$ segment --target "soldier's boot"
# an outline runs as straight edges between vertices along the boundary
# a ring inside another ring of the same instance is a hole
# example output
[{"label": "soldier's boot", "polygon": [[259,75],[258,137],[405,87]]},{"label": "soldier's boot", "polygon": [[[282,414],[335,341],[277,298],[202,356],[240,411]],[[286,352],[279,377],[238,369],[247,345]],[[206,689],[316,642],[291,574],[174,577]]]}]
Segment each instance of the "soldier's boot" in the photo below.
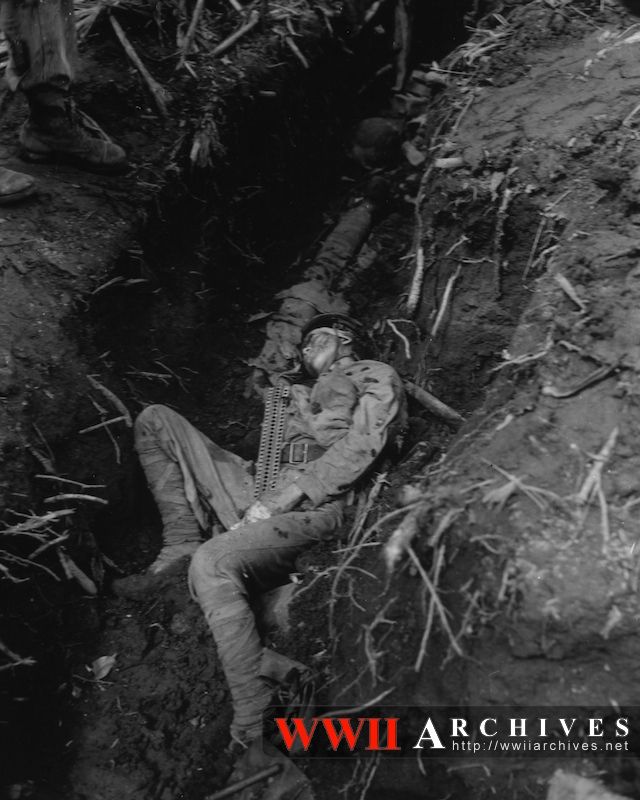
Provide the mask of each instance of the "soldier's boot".
[{"label": "soldier's boot", "polygon": [[201,534],[199,525],[185,495],[183,479],[179,465],[168,457],[161,448],[154,444],[138,445],[139,458],[147,479],[148,484],[159,510],[163,526],[163,546],[159,554],[147,570],[148,574],[156,575],[164,571],[179,560],[187,556],[192,556],[201,543]]},{"label": "soldier's boot", "polygon": [[76,109],[67,89],[45,87],[27,91],[30,113],[20,132],[21,158],[33,162],[64,161],[86,170],[104,173],[121,173],[128,168],[127,157],[124,150],[110,139],[89,117]]},{"label": "soldier's boot", "polygon": [[31,196],[36,192],[36,182],[31,176],[2,167],[0,167],[0,205],[9,205],[18,202]]}]

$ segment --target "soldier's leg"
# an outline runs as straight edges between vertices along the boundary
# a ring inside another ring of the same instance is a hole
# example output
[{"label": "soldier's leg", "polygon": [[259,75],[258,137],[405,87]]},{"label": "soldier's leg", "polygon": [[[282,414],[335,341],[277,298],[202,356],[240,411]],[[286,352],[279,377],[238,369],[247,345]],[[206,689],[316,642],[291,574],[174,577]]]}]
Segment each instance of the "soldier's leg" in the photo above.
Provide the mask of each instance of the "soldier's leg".
[{"label": "soldier's leg", "polygon": [[86,169],[109,172],[123,171],[127,166],[126,154],[120,147],[103,136],[97,135],[95,127],[87,123],[86,118],[75,111],[70,95],[77,50],[73,0],[0,0],[0,24],[9,44],[10,62],[6,71],[7,80],[11,88],[25,92],[30,108],[29,118],[20,133],[22,155],[26,160],[39,161],[62,158]]},{"label": "soldier's leg", "polygon": [[201,529],[207,528],[209,508],[216,512],[224,525],[228,527],[239,520],[241,514],[251,501],[253,481],[247,469],[247,462],[215,445],[183,417],[170,409],[160,405],[153,405],[146,408],[136,419],[134,432],[136,448],[151,491],[158,506],[163,524],[163,547],[159,556],[150,568],[150,572],[158,572],[186,554],[193,554],[201,539]]},{"label": "soldier's leg", "polygon": [[265,591],[287,583],[298,556],[314,543],[333,534],[342,522],[341,505],[336,503],[309,512],[291,512],[217,536],[200,546],[192,560],[189,573],[190,586],[202,609],[216,642],[218,652],[231,692],[234,714],[231,732],[233,738],[247,742],[262,733],[262,717],[271,700],[272,688],[259,672],[263,649],[248,599],[250,593]]}]

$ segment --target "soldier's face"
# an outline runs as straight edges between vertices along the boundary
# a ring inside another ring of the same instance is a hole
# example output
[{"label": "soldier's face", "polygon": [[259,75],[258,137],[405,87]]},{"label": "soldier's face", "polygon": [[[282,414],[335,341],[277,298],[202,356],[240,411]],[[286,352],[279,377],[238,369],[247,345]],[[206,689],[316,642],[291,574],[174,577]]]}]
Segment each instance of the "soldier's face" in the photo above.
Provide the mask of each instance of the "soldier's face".
[{"label": "soldier's face", "polygon": [[303,364],[309,374],[317,376],[324,372],[336,361],[343,341],[335,330],[323,328],[311,332],[304,340],[301,350]]}]

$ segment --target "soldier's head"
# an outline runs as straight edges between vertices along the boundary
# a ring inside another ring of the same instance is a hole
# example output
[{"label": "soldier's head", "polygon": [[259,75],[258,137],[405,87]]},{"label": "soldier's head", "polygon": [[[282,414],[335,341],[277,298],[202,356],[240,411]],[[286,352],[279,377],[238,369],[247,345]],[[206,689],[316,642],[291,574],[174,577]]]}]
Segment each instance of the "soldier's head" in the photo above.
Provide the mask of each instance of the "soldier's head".
[{"label": "soldier's head", "polygon": [[337,360],[349,358],[353,359],[357,358],[357,341],[362,327],[359,322],[343,314],[321,314],[311,319],[303,329],[300,349],[302,362],[305,369],[311,376],[317,376],[328,370]]}]

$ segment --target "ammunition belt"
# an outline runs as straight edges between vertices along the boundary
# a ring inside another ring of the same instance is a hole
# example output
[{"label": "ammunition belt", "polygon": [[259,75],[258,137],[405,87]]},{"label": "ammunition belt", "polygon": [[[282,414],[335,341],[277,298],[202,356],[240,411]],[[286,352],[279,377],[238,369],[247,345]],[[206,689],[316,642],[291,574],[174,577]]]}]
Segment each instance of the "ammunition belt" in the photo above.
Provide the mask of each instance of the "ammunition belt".
[{"label": "ammunition belt", "polygon": [[258,498],[265,492],[275,488],[280,464],[284,433],[285,411],[290,392],[290,385],[280,384],[266,390],[265,407],[261,431],[259,450],[256,465],[256,471],[254,487],[254,497]]}]

